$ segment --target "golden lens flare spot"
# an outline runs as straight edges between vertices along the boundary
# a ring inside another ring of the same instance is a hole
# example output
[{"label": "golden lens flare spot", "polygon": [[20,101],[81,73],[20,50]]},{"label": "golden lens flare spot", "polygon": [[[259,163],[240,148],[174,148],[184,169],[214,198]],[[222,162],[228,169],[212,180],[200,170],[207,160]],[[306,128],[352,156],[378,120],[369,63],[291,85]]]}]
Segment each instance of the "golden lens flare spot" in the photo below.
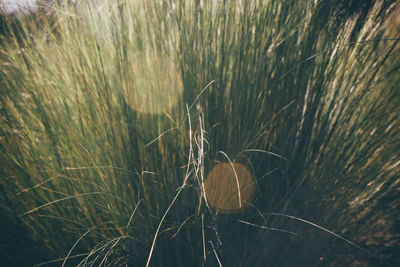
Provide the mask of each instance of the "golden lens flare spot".
[{"label": "golden lens flare spot", "polygon": [[157,114],[161,114],[165,112],[170,112],[172,108],[176,105],[183,92],[183,85],[180,73],[169,58],[160,56],[154,57],[142,56],[144,57],[136,57],[130,70],[130,79],[124,89],[124,94],[125,100],[130,107],[139,112]]},{"label": "golden lens flare spot", "polygon": [[256,190],[256,183],[251,173],[243,164],[235,163],[232,164],[228,163],[222,163],[215,166],[208,175],[205,182],[205,190],[207,201],[210,207],[221,212],[228,213],[234,213],[242,211],[246,208],[247,204],[253,200]]}]

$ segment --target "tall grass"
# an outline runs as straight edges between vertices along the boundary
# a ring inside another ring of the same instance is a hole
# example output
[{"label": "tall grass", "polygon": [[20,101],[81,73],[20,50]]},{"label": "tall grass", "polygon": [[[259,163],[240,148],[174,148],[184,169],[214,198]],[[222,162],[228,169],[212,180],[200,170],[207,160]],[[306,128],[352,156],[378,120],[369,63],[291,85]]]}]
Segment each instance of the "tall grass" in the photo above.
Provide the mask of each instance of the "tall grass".
[{"label": "tall grass", "polygon": [[[394,1],[369,1],[365,4],[338,4],[333,1],[177,1],[82,1],[77,4],[44,5],[35,16],[20,20],[18,30],[12,30],[2,39],[0,80],[1,118],[1,159],[0,204],[4,229],[25,229],[18,234],[10,233],[9,243],[20,244],[16,251],[28,250],[16,240],[23,238],[40,247],[29,247],[28,262],[60,265],[207,266],[240,266],[347,265],[366,264],[385,265],[398,263],[398,193],[400,137],[399,128],[399,19],[400,5]],[[213,168],[222,162],[246,166],[255,178],[257,195],[237,213],[224,213],[208,204],[204,183]],[[10,29],[14,22],[6,17]]]}]

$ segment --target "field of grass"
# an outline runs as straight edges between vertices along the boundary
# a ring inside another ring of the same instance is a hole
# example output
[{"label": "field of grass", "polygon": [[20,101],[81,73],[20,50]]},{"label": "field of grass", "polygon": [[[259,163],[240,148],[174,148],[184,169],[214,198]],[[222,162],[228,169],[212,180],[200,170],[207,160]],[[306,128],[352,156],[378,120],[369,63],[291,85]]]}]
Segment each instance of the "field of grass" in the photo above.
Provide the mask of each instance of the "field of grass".
[{"label": "field of grass", "polygon": [[1,20],[4,31],[0,44],[0,224],[2,266],[199,266],[388,266],[400,264],[399,199],[400,157],[400,44],[400,3],[396,1],[278,1],[254,0],[244,1],[167,0],[161,1],[127,0],[92,1],[52,6],[42,4],[36,13],[17,21],[5,15]]}]

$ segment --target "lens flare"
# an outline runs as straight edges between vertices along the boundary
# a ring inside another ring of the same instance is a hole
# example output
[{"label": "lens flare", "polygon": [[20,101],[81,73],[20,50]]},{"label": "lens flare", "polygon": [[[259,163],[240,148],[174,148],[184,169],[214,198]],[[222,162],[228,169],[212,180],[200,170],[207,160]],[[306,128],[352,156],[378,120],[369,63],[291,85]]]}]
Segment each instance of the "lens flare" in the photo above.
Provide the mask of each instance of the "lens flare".
[{"label": "lens flare", "polygon": [[180,73],[177,70],[171,60],[166,57],[144,57],[137,57],[133,63],[130,71],[131,73],[130,77],[132,78],[126,86],[124,92],[125,100],[130,107],[139,112],[157,114],[161,114],[165,112],[170,112],[172,108],[176,105],[183,92],[183,85]]},{"label": "lens flare", "polygon": [[215,166],[210,172],[205,182],[205,190],[207,201],[210,207],[221,212],[228,213],[233,213],[242,211],[246,208],[247,204],[251,202],[254,197],[256,190],[256,183],[251,173],[244,165],[237,163],[229,164],[231,163],[222,163]]}]

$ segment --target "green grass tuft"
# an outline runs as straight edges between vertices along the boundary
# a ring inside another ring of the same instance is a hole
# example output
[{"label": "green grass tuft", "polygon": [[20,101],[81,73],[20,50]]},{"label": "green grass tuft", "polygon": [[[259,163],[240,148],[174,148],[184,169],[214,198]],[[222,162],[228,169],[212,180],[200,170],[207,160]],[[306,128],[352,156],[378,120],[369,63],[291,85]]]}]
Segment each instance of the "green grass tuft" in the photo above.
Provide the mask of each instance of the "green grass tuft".
[{"label": "green grass tuft", "polygon": [[[4,264],[16,263],[43,266],[61,265],[100,266],[265,266],[349,266],[364,265],[383,266],[399,264],[398,199],[400,145],[399,2],[381,0],[338,4],[334,1],[233,1],[173,0],[169,1],[118,0],[114,1],[80,1],[76,4],[42,5],[35,14],[16,20],[3,14],[0,53],[0,197],[1,231],[7,235],[0,249],[9,255]],[[220,163],[242,164],[254,175],[257,194],[242,208],[238,183],[240,212],[225,214],[208,205],[204,183],[212,169]]]}]

